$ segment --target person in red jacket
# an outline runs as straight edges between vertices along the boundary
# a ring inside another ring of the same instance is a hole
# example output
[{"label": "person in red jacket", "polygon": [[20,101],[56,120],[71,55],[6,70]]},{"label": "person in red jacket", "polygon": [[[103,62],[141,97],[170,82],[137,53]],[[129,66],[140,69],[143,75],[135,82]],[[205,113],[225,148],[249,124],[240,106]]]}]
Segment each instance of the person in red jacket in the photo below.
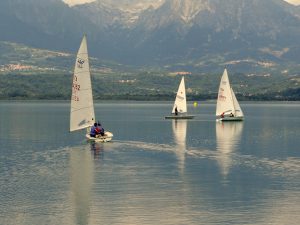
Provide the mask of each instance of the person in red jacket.
[{"label": "person in red jacket", "polygon": [[98,121],[98,123],[96,129],[97,133],[101,135],[102,136],[104,136],[104,129]]},{"label": "person in red jacket", "polygon": [[94,126],[91,127],[90,136],[92,137],[96,137],[99,133],[97,127],[97,123],[94,123]]}]

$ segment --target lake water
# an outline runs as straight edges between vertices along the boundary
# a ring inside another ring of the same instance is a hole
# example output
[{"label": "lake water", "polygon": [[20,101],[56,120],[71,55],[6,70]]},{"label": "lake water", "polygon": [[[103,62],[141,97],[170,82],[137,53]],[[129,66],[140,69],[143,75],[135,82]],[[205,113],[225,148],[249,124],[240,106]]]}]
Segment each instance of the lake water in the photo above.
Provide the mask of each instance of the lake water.
[{"label": "lake water", "polygon": [[197,116],[194,120],[180,121],[165,120],[164,116],[169,114],[173,103],[99,103],[95,105],[96,114],[106,129],[114,132],[114,139],[112,143],[89,144],[84,139],[84,132],[69,133],[69,102],[0,102],[0,154],[0,225],[18,224],[33,225],[48,224],[80,225],[117,224],[135,225],[154,224],[173,225],[196,224],[252,224],[299,225],[300,216],[300,103],[241,103],[246,118],[244,122],[215,123],[215,104],[200,103],[196,109],[189,105],[189,112]]}]

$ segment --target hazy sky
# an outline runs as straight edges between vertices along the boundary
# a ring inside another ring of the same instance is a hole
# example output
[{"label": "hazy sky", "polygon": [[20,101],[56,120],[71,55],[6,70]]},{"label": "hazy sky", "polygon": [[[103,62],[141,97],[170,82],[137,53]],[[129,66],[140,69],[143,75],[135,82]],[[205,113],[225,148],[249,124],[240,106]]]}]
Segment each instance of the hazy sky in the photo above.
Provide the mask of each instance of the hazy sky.
[{"label": "hazy sky", "polygon": [[[81,3],[90,2],[95,1],[93,0],[62,0],[65,2],[69,4],[69,5],[73,5]],[[284,0],[286,1],[296,5],[300,5],[300,0]]]}]

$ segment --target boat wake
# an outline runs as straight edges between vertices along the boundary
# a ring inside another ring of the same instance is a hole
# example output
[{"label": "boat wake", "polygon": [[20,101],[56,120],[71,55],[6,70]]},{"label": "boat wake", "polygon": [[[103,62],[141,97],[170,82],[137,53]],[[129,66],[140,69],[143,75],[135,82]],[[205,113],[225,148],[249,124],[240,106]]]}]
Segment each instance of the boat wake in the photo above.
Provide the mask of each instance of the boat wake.
[{"label": "boat wake", "polygon": [[[200,148],[190,148],[182,150],[182,148],[180,153],[185,155],[185,160],[188,160],[188,158],[210,159],[219,163],[220,164],[228,163],[229,160],[231,165],[225,165],[230,167],[234,167],[242,165],[244,167],[262,171],[269,176],[276,176],[291,177],[300,176],[300,159],[291,157],[283,159],[259,158],[255,156],[251,155],[242,155],[237,152],[225,153],[215,150]],[[176,145],[166,144],[152,143],[137,141],[114,141],[113,146],[114,149],[127,150],[128,148],[141,150],[163,152],[173,153],[177,155],[179,150]]]},{"label": "boat wake", "polygon": [[[188,166],[188,159],[208,159],[220,166],[222,171],[225,175],[230,172],[230,168],[239,167],[244,167],[252,170],[256,170],[266,174],[268,176],[272,176],[276,177],[280,176],[289,179],[295,179],[297,176],[300,180],[300,158],[294,157],[290,157],[283,159],[261,158],[251,155],[243,155],[236,151],[234,152],[221,152],[216,150],[192,147],[193,148],[181,148],[176,145],[144,142],[140,141],[120,141],[116,140],[110,143],[95,143],[96,146],[84,143],[77,146],[69,146],[62,148],[38,152],[31,155],[32,164],[30,165],[40,167],[40,173],[53,171],[57,171],[57,164],[67,159],[71,151],[74,152],[97,150],[103,154],[113,151],[118,151],[122,152],[130,150],[137,151],[146,151],[165,152],[170,154],[174,154],[182,161],[182,165]],[[46,162],[47,166],[41,166]]]},{"label": "boat wake", "polygon": [[134,141],[114,141],[114,145],[115,144],[119,145],[119,147],[127,147],[144,150],[158,151],[169,152],[174,152],[174,149],[176,149],[176,146],[167,144],[149,143],[148,142]]}]

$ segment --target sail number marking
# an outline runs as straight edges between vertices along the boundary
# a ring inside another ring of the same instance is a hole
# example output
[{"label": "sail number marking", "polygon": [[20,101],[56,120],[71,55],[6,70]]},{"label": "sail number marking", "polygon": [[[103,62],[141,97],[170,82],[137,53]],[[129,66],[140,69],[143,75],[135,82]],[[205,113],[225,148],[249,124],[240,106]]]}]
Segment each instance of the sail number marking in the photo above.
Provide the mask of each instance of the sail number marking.
[{"label": "sail number marking", "polygon": [[80,85],[79,85],[75,83],[72,84],[74,85],[72,85],[74,90],[79,91],[80,91]]},{"label": "sail number marking", "polygon": [[225,96],[221,94],[219,96],[219,100],[224,101],[226,100],[226,96]]},{"label": "sail number marking", "polygon": [[73,91],[72,89],[72,100],[75,101],[79,101],[79,97],[78,94],[80,93],[78,93],[80,90],[80,86],[81,85],[77,84],[78,79],[76,75],[74,75],[72,87]]}]

